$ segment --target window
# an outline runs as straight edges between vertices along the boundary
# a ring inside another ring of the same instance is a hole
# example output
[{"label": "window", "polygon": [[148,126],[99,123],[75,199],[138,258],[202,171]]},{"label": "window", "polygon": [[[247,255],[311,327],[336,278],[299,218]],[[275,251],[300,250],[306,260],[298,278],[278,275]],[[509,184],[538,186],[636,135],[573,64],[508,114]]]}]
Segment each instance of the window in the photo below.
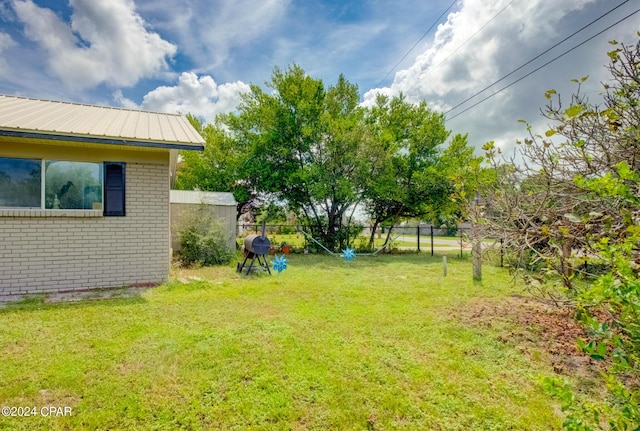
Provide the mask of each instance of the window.
[{"label": "window", "polygon": [[45,209],[102,209],[102,163],[59,161],[47,161],[45,163]]},{"label": "window", "polygon": [[104,216],[125,216],[125,163],[111,162],[102,163],[69,161],[11,158],[0,157],[0,208],[18,208],[64,210],[103,210]]},{"label": "window", "polygon": [[0,158],[0,207],[17,208],[41,208],[41,160],[9,158]]}]

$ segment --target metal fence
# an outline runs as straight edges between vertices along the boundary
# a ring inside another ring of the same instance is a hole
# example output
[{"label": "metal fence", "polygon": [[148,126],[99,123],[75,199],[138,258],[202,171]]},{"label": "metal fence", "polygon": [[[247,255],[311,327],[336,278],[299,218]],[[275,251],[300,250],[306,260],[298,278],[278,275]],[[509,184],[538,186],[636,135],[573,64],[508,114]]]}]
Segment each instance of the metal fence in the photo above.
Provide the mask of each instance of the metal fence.
[{"label": "metal fence", "polygon": [[[389,240],[389,248],[394,249],[427,253],[432,255],[456,252],[460,257],[471,254],[471,244],[470,240],[471,226],[463,225],[456,227],[441,228],[427,225],[401,225],[393,227]],[[316,248],[305,240],[305,235],[300,232],[304,230],[303,226],[283,224],[266,225],[266,233],[276,247],[285,242],[293,245],[293,249],[300,252],[312,252]],[[260,233],[262,228],[261,224],[239,224],[238,229],[238,237],[242,237],[252,233]],[[502,267],[504,258],[504,248],[501,240],[485,240],[485,247],[496,249]],[[388,232],[388,227],[381,227],[376,230],[375,236],[378,244],[386,239]],[[371,227],[365,227],[360,237],[355,243],[368,241],[371,233]]]}]

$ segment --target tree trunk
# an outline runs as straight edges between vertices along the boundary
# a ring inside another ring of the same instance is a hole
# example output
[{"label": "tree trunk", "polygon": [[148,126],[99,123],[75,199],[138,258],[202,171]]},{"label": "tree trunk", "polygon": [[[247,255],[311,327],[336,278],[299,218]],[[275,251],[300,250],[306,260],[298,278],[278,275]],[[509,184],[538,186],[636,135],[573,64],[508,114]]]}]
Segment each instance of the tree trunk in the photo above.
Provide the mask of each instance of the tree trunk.
[{"label": "tree trunk", "polygon": [[384,246],[388,246],[391,233],[394,226],[395,222],[389,227],[387,234],[384,244]]},{"label": "tree trunk", "polygon": [[377,219],[376,219],[373,224],[369,240],[369,247],[372,249],[374,249],[374,243],[376,231],[378,229],[380,221]]},{"label": "tree trunk", "polygon": [[571,289],[573,288],[571,278],[572,280],[573,270],[570,260],[572,252],[572,246],[571,241],[567,239],[563,242],[562,247],[561,267],[563,283],[567,288]]}]

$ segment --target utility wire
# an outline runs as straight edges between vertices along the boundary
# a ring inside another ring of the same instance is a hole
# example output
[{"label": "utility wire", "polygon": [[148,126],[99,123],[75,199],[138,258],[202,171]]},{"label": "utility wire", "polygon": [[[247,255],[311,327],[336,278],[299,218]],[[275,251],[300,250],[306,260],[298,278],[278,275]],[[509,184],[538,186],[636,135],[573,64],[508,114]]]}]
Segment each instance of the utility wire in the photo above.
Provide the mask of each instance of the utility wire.
[{"label": "utility wire", "polygon": [[381,81],[377,83],[375,87],[379,87],[388,77],[406,58],[411,52],[417,46],[419,42],[423,40],[432,29],[447,12],[453,7],[457,0],[453,0],[449,6],[431,25],[427,30],[413,45],[404,55],[382,79]]},{"label": "utility wire", "polygon": [[558,46],[603,18],[622,6],[630,1],[626,0],[620,4],[594,20],[584,26],[547,49],[533,58],[499,79],[485,87],[471,96],[454,106],[444,113],[445,115],[481,94],[491,87],[502,81],[515,73]]},{"label": "utility wire", "polygon": [[479,101],[449,118],[446,120],[451,120],[466,112],[485,101],[496,95],[534,73],[547,66],[551,63],[569,53],[610,29],[624,21],[639,12],[640,12],[640,9],[637,10],[628,15],[602,30],[579,44],[559,55],[518,79]]},{"label": "utility wire", "polygon": [[460,45],[451,53],[439,63],[432,67],[422,76],[421,76],[420,80],[408,89],[405,91],[408,92],[418,85],[421,80],[444,63],[451,57],[468,42],[485,28],[489,24],[501,14],[505,10],[516,0],[513,0],[505,6],[480,28],[470,36]]}]

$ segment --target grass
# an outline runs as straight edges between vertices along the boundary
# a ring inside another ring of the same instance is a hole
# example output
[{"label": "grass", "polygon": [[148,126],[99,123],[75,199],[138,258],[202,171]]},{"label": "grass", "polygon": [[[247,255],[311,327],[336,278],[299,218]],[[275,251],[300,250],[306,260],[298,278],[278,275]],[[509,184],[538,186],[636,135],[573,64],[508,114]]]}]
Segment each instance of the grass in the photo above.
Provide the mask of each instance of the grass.
[{"label": "grass", "polygon": [[508,292],[509,276],[499,268],[485,267],[483,283],[471,283],[470,263],[450,257],[446,279],[442,273],[441,260],[418,255],[361,257],[350,263],[336,257],[291,255],[288,269],[280,274],[239,276],[231,266],[175,271],[173,281],[136,297],[66,304],[44,304],[34,300],[0,309],[0,406],[71,407],[72,416],[0,417],[0,429],[24,430],[111,429],[161,430],[251,430],[546,430],[561,429],[553,402],[531,377],[550,373],[549,363],[535,361],[503,342],[491,328],[468,327],[451,316],[476,297],[497,301]]}]

